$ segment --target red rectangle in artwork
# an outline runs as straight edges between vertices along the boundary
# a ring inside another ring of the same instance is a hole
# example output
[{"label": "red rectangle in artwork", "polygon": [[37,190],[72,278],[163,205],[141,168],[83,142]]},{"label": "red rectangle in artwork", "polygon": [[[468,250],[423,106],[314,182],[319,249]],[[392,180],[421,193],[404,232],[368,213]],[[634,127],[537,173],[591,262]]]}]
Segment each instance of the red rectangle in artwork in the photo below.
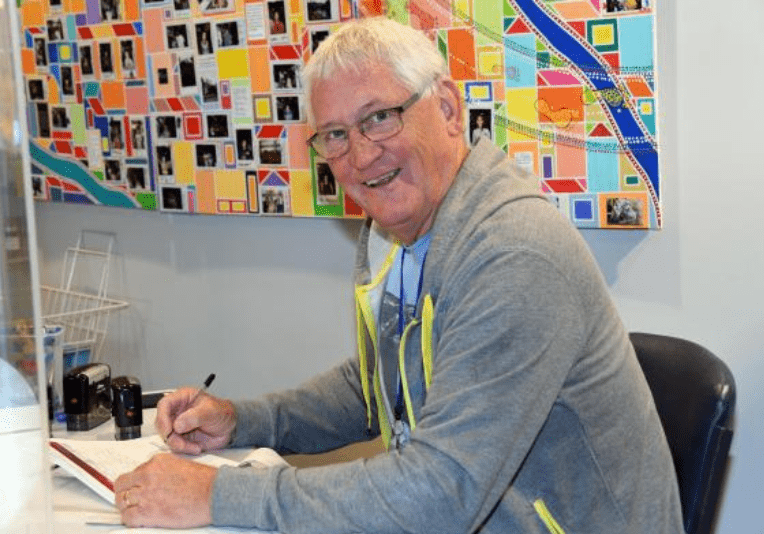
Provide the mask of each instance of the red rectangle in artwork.
[{"label": "red rectangle in artwork", "polygon": [[90,107],[92,108],[96,115],[102,116],[106,114],[104,109],[98,99],[94,98],[88,98],[87,101]]},{"label": "red rectangle in artwork", "polygon": [[266,125],[261,128],[256,136],[260,139],[274,138],[278,138],[281,134],[284,127],[279,125]]},{"label": "red rectangle in artwork", "polygon": [[78,31],[80,38],[84,40],[93,39],[93,34],[90,28],[88,27],[80,27],[79,26]]},{"label": "red rectangle in artwork", "polygon": [[300,59],[301,49],[300,45],[278,45],[276,46],[272,46],[270,50],[270,60],[296,60]]},{"label": "red rectangle in artwork", "polygon": [[64,141],[55,141],[54,144],[57,153],[62,154],[72,154],[72,147],[70,142]]},{"label": "red rectangle in artwork", "polygon": [[80,146],[76,146],[75,148],[74,146],[74,156],[79,159],[82,159],[87,157],[87,153],[85,148]]},{"label": "red rectangle in artwork", "polygon": [[82,188],[77,184],[66,181],[62,181],[61,184],[62,189],[67,192],[73,192],[77,193],[82,191]]},{"label": "red rectangle in artwork", "polygon": [[616,74],[620,74],[620,55],[617,53],[613,53],[609,54],[602,54],[602,58],[613,68]]},{"label": "red rectangle in artwork", "polygon": [[117,24],[112,25],[113,30],[116,36],[128,36],[135,35],[135,30],[132,23],[123,23]]},{"label": "red rectangle in artwork", "polygon": [[133,154],[132,137],[130,127],[129,119],[126,115],[123,119],[123,130],[125,133],[125,149],[128,155],[132,156]]},{"label": "red rectangle in artwork", "polygon": [[230,95],[226,96],[221,96],[220,100],[221,102],[221,107],[224,109],[231,109],[231,99]]},{"label": "red rectangle in artwork", "polygon": [[72,138],[72,132],[70,131],[65,131],[61,130],[57,131],[53,130],[51,137],[54,139],[65,140],[71,140]]},{"label": "red rectangle in artwork", "polygon": [[544,180],[545,184],[555,193],[577,193],[582,192],[585,190],[577,180],[569,179],[550,179]]},{"label": "red rectangle in artwork", "polygon": [[184,135],[185,139],[190,140],[202,139],[203,135],[203,126],[201,113],[186,113],[183,117],[183,121]]},{"label": "red rectangle in artwork", "polygon": [[170,107],[173,111],[183,111],[183,106],[179,98],[169,98],[167,101]]}]

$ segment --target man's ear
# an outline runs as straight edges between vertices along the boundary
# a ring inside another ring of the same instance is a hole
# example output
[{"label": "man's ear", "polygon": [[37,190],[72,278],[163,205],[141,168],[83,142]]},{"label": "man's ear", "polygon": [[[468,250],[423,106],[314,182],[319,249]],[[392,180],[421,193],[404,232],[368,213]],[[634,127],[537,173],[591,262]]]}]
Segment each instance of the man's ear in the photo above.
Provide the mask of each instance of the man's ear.
[{"label": "man's ear", "polygon": [[460,91],[456,83],[450,77],[445,77],[437,82],[437,93],[439,100],[441,110],[447,122],[447,130],[450,135],[463,135],[464,129],[464,106]]}]

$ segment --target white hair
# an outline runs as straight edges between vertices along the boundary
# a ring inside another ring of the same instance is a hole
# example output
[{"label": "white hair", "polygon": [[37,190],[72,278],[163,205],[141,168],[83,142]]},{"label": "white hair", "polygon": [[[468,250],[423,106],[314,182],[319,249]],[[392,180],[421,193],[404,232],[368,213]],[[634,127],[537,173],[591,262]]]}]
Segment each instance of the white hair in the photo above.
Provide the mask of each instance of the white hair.
[{"label": "white hair", "polygon": [[311,101],[312,84],[316,81],[329,79],[339,71],[346,71],[362,74],[365,68],[374,64],[386,66],[403,85],[412,92],[423,92],[432,87],[434,82],[447,74],[447,66],[444,58],[430,39],[420,31],[384,17],[369,17],[343,24],[337,32],[333,33],[322,42],[302,72],[303,84],[305,89],[308,124],[315,125]]}]

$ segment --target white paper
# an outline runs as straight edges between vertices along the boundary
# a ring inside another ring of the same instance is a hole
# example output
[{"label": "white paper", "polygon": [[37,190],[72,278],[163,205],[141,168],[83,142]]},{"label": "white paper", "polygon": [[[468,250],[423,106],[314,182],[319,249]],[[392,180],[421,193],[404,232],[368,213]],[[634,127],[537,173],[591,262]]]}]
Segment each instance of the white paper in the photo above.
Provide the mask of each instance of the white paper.
[{"label": "white paper", "polygon": [[245,3],[245,12],[247,31],[247,40],[259,40],[266,39],[264,17],[264,3]]},{"label": "white paper", "polygon": [[232,113],[234,123],[239,124],[252,124],[253,105],[251,87],[248,81],[246,84],[238,83],[232,83],[231,89]]},{"label": "white paper", "polygon": [[103,149],[102,134],[100,130],[88,129],[87,132],[87,139],[88,161],[90,168],[95,169],[103,167],[102,155]]}]

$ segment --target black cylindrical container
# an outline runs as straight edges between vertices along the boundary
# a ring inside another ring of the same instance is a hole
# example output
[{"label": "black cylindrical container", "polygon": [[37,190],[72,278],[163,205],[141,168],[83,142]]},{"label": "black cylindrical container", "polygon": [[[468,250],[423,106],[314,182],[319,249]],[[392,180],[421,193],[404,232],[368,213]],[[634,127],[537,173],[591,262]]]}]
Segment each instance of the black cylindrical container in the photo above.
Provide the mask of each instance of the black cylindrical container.
[{"label": "black cylindrical container", "polygon": [[112,412],[115,424],[115,439],[120,440],[134,439],[141,436],[142,414],[142,399],[141,386],[136,377],[124,376],[112,379]]}]

